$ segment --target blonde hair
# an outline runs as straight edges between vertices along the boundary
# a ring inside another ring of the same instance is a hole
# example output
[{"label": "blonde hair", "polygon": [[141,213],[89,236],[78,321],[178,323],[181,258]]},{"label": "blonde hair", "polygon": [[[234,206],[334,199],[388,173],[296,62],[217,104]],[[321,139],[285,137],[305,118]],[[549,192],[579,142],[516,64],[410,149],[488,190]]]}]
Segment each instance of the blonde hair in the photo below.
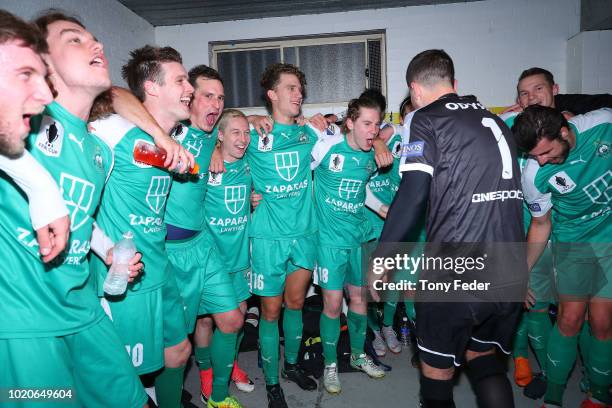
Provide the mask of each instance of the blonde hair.
[{"label": "blonde hair", "polygon": [[219,131],[224,132],[229,123],[230,120],[236,118],[242,118],[247,119],[243,112],[236,109],[225,109],[222,114],[218,122],[217,127]]}]

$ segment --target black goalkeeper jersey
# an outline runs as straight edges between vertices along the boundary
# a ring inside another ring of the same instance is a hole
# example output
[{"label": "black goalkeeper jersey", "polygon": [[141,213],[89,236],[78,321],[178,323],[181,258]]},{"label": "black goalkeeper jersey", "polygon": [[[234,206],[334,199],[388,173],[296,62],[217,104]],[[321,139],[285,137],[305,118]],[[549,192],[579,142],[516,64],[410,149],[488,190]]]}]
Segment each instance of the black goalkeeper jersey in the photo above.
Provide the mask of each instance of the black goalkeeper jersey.
[{"label": "black goalkeeper jersey", "polygon": [[[517,242],[524,241],[522,214],[523,197],[520,185],[520,175],[514,141],[510,131],[501,119],[487,110],[474,96],[459,96],[455,94],[446,94],[434,102],[408,115],[403,128],[403,146],[400,171],[404,176],[410,171],[421,171],[431,175],[427,221],[427,242]],[[403,191],[401,186],[395,200],[409,200],[414,191]],[[404,190],[410,190],[410,186],[404,186]]]}]

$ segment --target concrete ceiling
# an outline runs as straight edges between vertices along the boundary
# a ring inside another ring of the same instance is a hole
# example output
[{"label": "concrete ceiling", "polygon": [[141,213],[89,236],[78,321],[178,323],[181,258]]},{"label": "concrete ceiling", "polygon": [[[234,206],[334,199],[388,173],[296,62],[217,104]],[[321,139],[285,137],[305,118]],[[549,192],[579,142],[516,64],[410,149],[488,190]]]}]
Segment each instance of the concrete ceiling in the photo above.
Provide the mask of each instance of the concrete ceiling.
[{"label": "concrete ceiling", "polygon": [[482,0],[118,0],[124,5],[153,25],[158,26],[177,25],[261,18],[308,14],[315,14],[346,11],[426,5],[452,3],[462,3]]}]

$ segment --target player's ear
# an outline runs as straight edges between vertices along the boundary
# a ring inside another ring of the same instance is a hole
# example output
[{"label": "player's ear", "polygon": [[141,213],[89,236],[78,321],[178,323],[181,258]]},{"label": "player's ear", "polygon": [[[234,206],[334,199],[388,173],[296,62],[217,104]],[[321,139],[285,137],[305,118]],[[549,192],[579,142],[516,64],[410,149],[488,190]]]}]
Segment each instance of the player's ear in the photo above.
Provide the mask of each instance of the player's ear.
[{"label": "player's ear", "polygon": [[143,85],[144,91],[146,95],[154,96],[155,97],[159,95],[159,88],[158,84],[153,81],[147,80],[146,80]]},{"label": "player's ear", "polygon": [[278,101],[278,97],[275,91],[271,89],[271,90],[266,91],[266,95],[271,102],[274,101]]},{"label": "player's ear", "polygon": [[559,92],[559,85],[555,83],[552,87],[552,92],[553,96],[558,94]]},{"label": "player's ear", "polygon": [[347,117],[346,120],[346,126],[349,131],[352,131],[354,128],[354,123],[352,119]]},{"label": "player's ear", "polygon": [[560,130],[560,134],[562,139],[567,142],[570,138],[570,133],[568,128],[564,126],[562,126]]},{"label": "player's ear", "polygon": [[224,137],[223,132],[219,129],[218,128],[218,133],[217,138],[219,142],[223,142],[224,141]]}]

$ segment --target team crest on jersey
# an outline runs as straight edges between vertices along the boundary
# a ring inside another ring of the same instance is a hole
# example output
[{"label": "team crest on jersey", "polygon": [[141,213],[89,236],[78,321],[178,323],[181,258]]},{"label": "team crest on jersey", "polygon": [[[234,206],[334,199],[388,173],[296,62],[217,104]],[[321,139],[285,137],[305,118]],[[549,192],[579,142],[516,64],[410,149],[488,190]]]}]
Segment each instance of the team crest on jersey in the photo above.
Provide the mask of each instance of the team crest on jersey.
[{"label": "team crest on jersey", "polygon": [[104,169],[103,163],[103,159],[100,147],[96,145],[96,148],[93,159],[94,164],[98,169],[103,171]]},{"label": "team crest on jersey", "polygon": [[246,185],[239,185],[235,186],[225,186],[225,203],[227,210],[231,213],[235,215],[239,213],[243,209],[246,199]]},{"label": "team crest on jersey", "polygon": [[402,142],[398,140],[393,145],[391,149],[391,154],[392,152],[393,157],[397,159],[400,158],[401,154],[402,146],[401,148]]},{"label": "team crest on jersey", "polygon": [[306,133],[305,132],[301,132],[298,137],[298,142],[300,143],[304,143],[308,142],[308,137]]},{"label": "team crest on jersey", "polygon": [[587,195],[593,203],[602,204],[609,204],[612,200],[612,170],[609,170],[582,189]]},{"label": "team crest on jersey", "polygon": [[51,157],[57,157],[60,155],[62,148],[64,136],[64,129],[61,123],[58,122],[50,116],[45,115],[42,120],[40,129],[36,138],[35,145],[44,155]]},{"label": "team crest on jersey", "polygon": [[548,181],[559,193],[564,194],[568,193],[574,190],[576,184],[569,176],[565,171],[560,171],[552,176]]},{"label": "team crest on jersey", "polygon": [[608,157],[611,148],[610,143],[609,143],[602,141],[596,141],[596,152],[597,156],[604,158]]},{"label": "team crest on jersey", "polygon": [[151,180],[150,185],[146,197],[146,201],[149,206],[151,210],[157,214],[164,208],[169,190],[171,185],[171,176],[154,176]]},{"label": "team crest on jersey", "polygon": [[326,129],[325,131],[327,136],[332,136],[337,133],[339,133],[339,129],[335,124],[331,123]]},{"label": "team crest on jersey", "polygon": [[329,169],[330,170],[334,172],[341,172],[343,169],[344,162],[345,158],[343,155],[339,154],[333,154],[330,156]]},{"label": "team crest on jersey", "polygon": [[65,173],[61,173],[60,180],[60,188],[67,207],[70,213],[71,231],[75,231],[85,224],[89,218],[89,211],[91,207],[95,190],[95,185],[85,180]]},{"label": "team crest on jersey", "polygon": [[266,152],[272,150],[273,143],[274,139],[274,135],[272,134],[266,134],[261,137],[259,137],[258,144],[258,150],[261,151]]},{"label": "team crest on jersey", "polygon": [[203,143],[203,139],[199,138],[188,142],[184,144],[185,149],[191,153],[193,154],[194,158],[195,158],[199,157]]},{"label": "team crest on jersey", "polygon": [[358,180],[348,179],[343,178],[338,189],[339,196],[343,199],[348,200],[356,197],[359,192],[361,187],[362,181]]},{"label": "team crest on jersey", "polygon": [[287,181],[292,181],[297,174],[299,167],[299,157],[298,152],[294,151],[289,152],[279,153],[275,153],[275,163],[277,172],[281,178]]},{"label": "team crest on jersey", "polygon": [[223,173],[219,173],[211,172],[210,171],[208,181],[208,185],[214,186],[218,186],[222,184]]}]

